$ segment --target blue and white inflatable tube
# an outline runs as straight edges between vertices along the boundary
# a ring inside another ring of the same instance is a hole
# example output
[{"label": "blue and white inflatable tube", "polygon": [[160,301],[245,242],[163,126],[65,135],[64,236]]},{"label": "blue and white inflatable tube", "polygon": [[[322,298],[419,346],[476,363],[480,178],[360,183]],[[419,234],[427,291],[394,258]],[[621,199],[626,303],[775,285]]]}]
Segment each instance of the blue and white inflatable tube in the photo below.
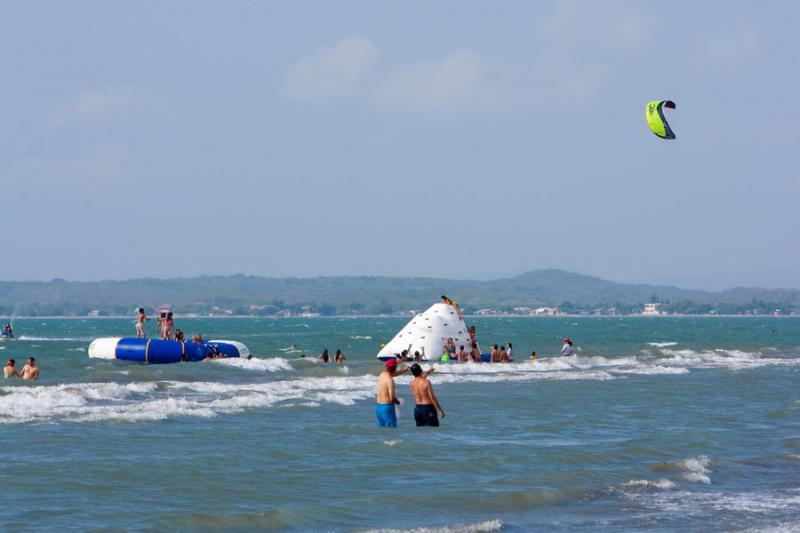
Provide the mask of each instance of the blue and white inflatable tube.
[{"label": "blue and white inflatable tube", "polygon": [[224,358],[247,358],[250,354],[249,349],[243,344],[237,341],[219,340],[213,340],[202,343],[182,342],[169,340],[113,337],[95,339],[88,348],[89,358],[115,359],[153,364],[177,363],[184,361],[200,361],[218,352]]}]

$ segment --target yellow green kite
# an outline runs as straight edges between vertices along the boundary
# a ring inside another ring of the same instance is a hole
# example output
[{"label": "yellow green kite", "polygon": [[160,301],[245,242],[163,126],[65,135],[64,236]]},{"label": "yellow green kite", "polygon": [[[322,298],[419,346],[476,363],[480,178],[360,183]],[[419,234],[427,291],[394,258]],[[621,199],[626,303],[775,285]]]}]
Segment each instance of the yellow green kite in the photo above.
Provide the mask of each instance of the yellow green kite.
[{"label": "yellow green kite", "polygon": [[669,100],[655,100],[648,103],[646,107],[646,118],[648,125],[655,135],[664,139],[676,139],[675,135],[671,129],[663,113],[663,108],[676,109],[675,103]]}]

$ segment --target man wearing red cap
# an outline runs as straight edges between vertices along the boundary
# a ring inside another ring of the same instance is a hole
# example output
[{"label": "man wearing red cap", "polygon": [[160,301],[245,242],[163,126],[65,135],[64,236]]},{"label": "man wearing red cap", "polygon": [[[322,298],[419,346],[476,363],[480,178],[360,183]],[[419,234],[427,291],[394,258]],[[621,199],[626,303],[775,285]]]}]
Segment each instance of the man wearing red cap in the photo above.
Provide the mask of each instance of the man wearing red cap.
[{"label": "man wearing red cap", "polygon": [[394,377],[407,372],[408,368],[397,371],[398,361],[394,356],[386,361],[386,370],[379,375],[376,393],[376,414],[378,427],[397,427],[397,418],[395,405],[400,403],[395,394],[395,388]]}]

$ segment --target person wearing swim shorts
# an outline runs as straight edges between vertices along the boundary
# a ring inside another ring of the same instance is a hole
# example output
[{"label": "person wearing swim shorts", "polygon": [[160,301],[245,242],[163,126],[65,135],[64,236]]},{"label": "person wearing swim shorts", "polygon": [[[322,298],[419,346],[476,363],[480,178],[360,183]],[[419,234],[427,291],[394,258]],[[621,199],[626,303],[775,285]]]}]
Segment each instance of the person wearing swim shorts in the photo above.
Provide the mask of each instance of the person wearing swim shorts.
[{"label": "person wearing swim shorts", "polygon": [[379,376],[376,391],[376,415],[378,427],[386,427],[397,428],[396,404],[400,403],[395,394],[395,386],[394,377],[408,371],[407,367],[399,371],[397,369],[398,362],[396,357],[392,357],[385,362],[386,368]]},{"label": "person wearing swim shorts", "polygon": [[414,376],[414,380],[410,383],[410,387],[415,399],[416,405],[414,411],[414,416],[417,427],[427,426],[434,427],[439,427],[439,422],[436,411],[440,414],[441,418],[445,418],[445,413],[433,391],[432,383],[427,379],[427,375],[433,372],[433,367],[424,374],[419,364],[415,364],[410,367],[411,372]]},{"label": "person wearing swim shorts", "polygon": [[137,338],[145,338],[146,336],[144,329],[144,322],[150,320],[150,318],[146,316],[145,312],[143,308],[139,308],[137,313],[136,326]]}]

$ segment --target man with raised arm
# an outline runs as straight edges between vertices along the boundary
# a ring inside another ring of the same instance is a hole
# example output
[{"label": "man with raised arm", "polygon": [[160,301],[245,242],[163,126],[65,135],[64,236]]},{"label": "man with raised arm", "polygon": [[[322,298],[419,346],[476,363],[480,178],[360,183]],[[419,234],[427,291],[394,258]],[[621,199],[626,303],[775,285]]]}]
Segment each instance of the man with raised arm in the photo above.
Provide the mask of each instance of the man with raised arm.
[{"label": "man with raised arm", "polygon": [[417,427],[424,426],[439,427],[439,422],[437,415],[437,410],[442,418],[445,418],[445,413],[433,391],[432,383],[427,379],[427,375],[433,372],[433,368],[424,373],[418,363],[411,366],[411,371],[414,376],[414,380],[410,383],[410,387],[415,399],[416,405],[414,411],[414,416]]}]

